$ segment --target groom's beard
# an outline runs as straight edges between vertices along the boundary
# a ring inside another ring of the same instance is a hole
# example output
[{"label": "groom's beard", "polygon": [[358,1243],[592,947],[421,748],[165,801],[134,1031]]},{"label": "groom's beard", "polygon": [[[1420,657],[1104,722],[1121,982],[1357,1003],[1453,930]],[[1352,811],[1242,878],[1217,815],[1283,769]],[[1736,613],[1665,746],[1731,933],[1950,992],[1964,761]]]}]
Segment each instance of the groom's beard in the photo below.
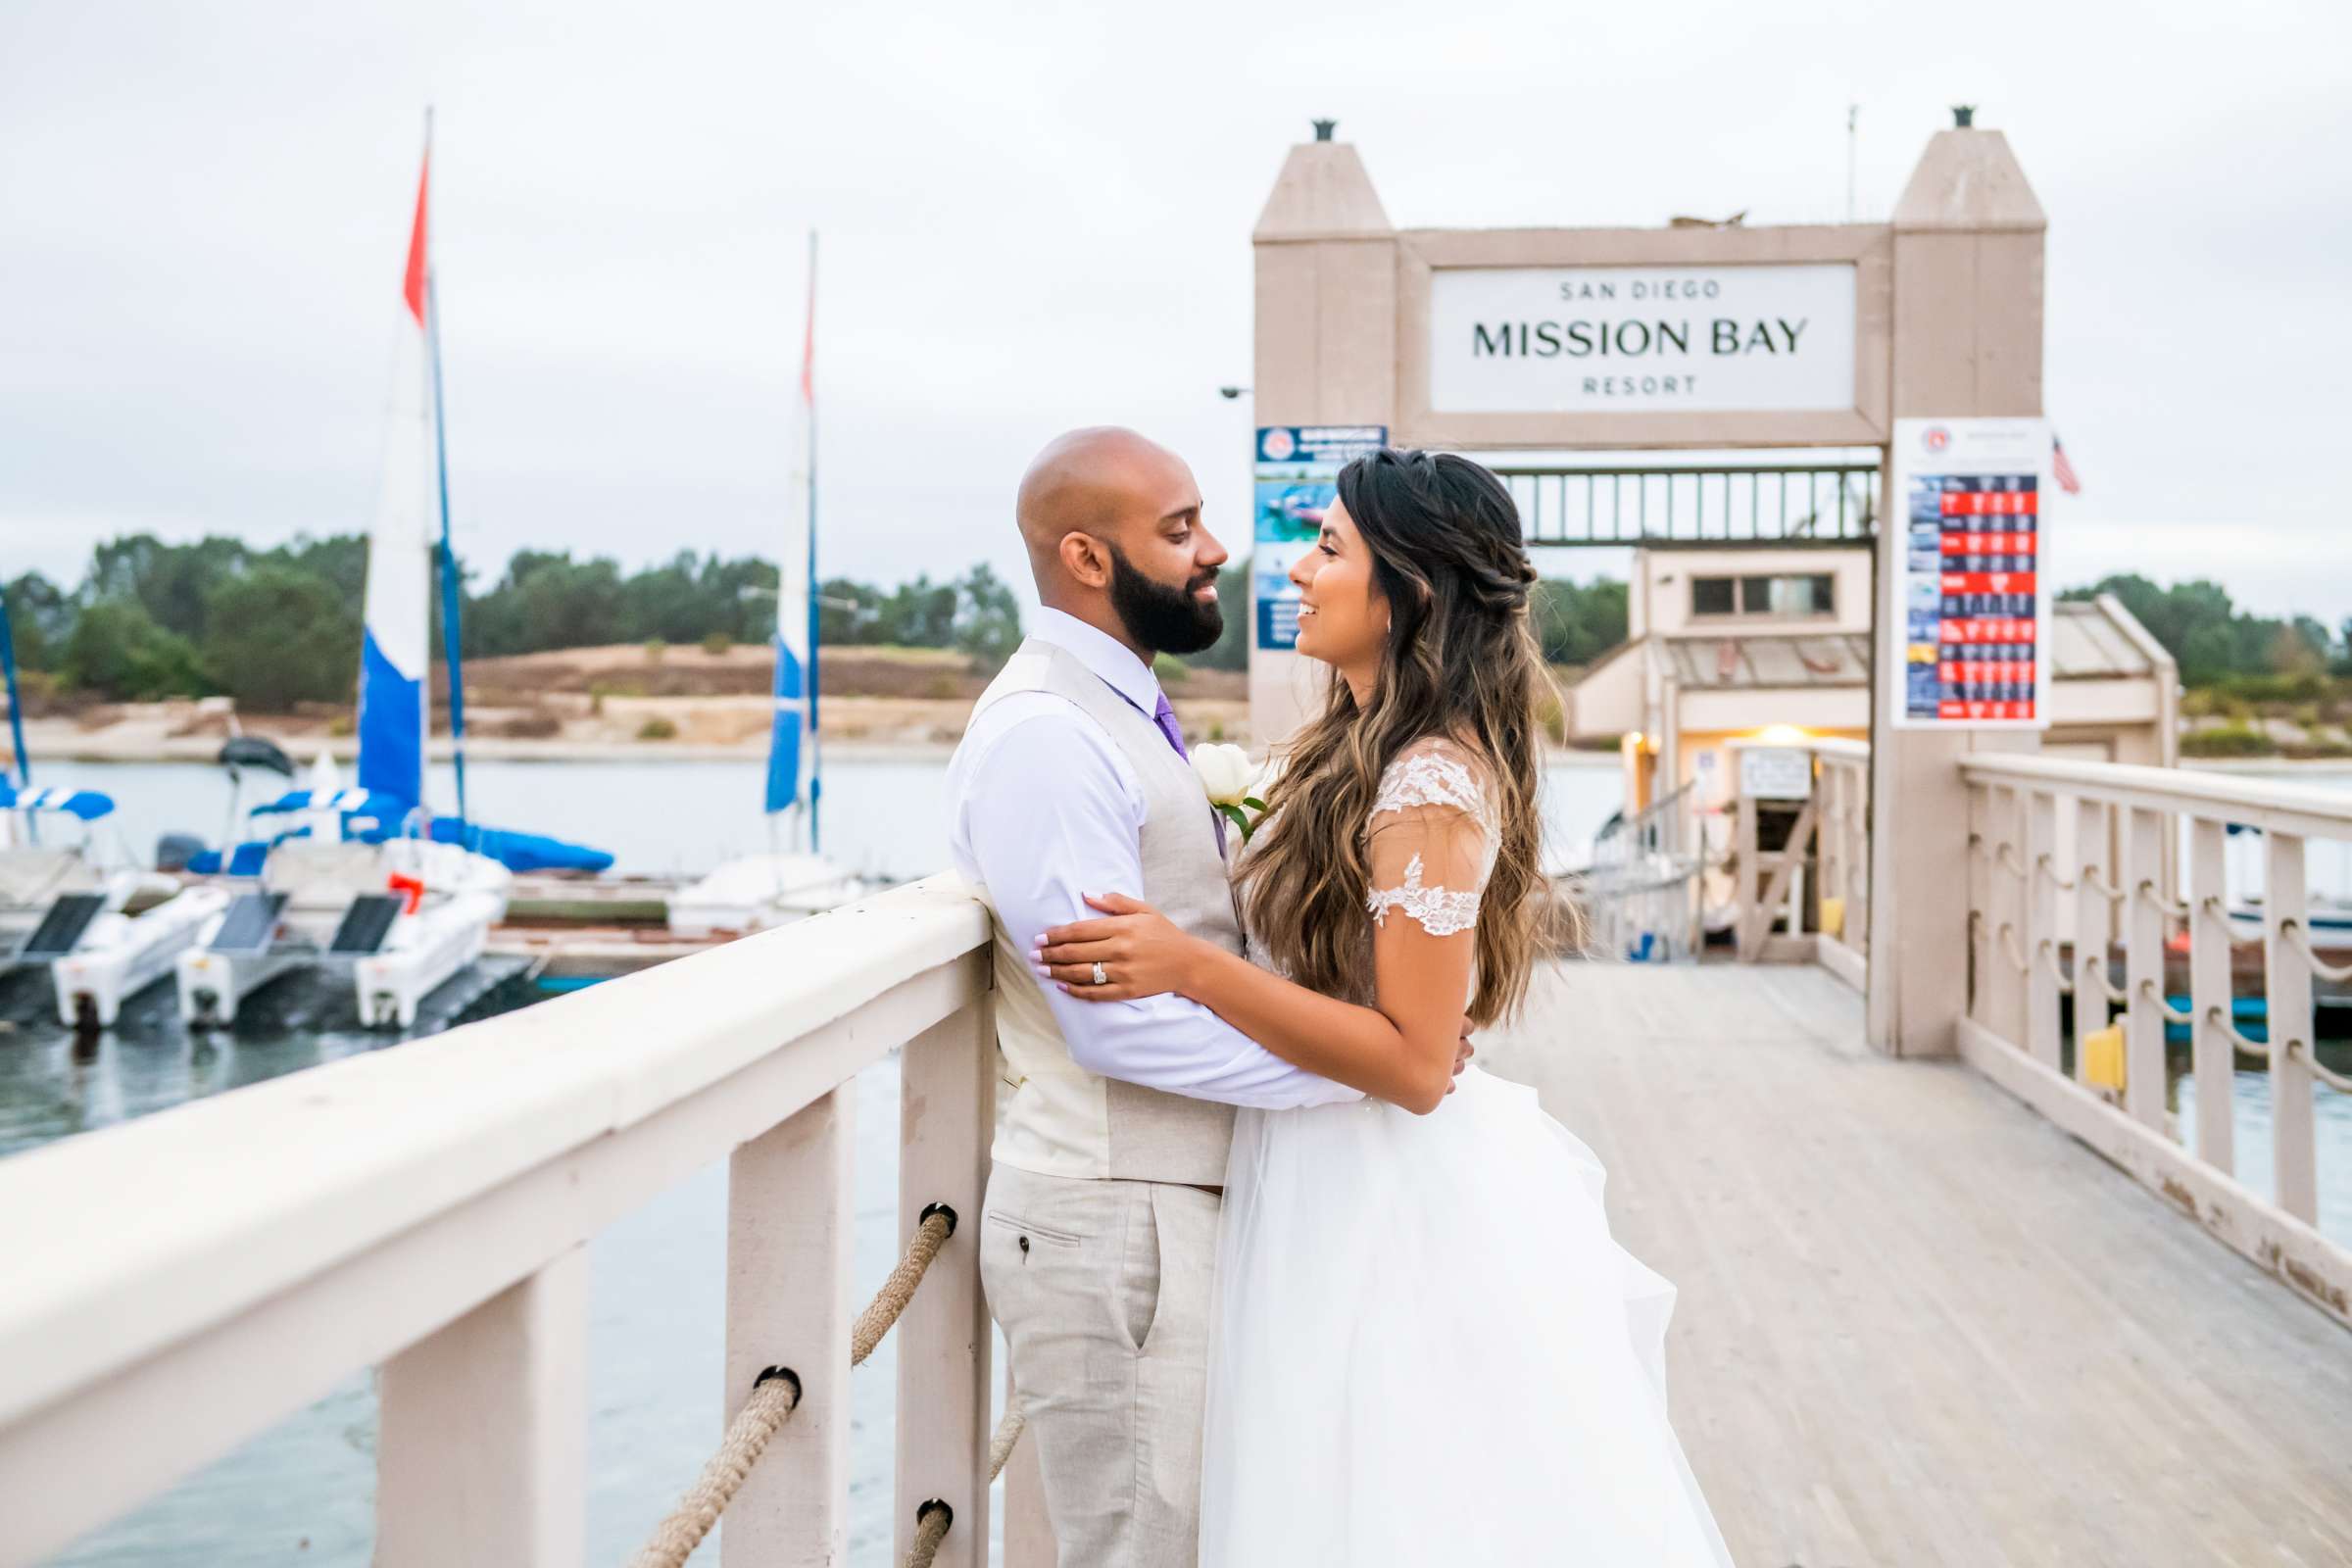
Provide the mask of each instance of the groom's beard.
[{"label": "groom's beard", "polygon": [[1108,546],[1113,565],[1109,589],[1112,606],[1133,642],[1155,653],[1186,655],[1209,649],[1223,633],[1222,610],[1216,599],[1197,600],[1193,591],[1215,582],[1218,573],[1212,569],[1198,576],[1182,588],[1172,588],[1134,568],[1115,544]]}]

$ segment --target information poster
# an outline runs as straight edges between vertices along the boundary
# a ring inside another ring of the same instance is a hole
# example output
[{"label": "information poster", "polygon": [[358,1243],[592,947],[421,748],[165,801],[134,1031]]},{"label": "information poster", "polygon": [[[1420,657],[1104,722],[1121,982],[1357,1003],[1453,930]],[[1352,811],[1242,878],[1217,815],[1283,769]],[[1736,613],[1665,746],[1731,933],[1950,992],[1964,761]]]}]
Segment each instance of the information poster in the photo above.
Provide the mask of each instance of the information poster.
[{"label": "information poster", "polygon": [[1288,578],[1293,565],[1312,548],[1320,533],[1323,517],[1336,497],[1336,475],[1347,463],[1386,445],[1387,427],[1378,425],[1264,426],[1255,430],[1254,519],[1250,568],[1256,648],[1287,651],[1296,645],[1299,594]]},{"label": "information poster", "polygon": [[2042,567],[2047,539],[2041,513],[2051,443],[2047,422],[2037,418],[1902,418],[1895,421],[1892,450],[1894,523],[1906,530],[1887,621],[1893,667],[1904,672],[1889,696],[1895,726],[1935,728],[2046,728],[2050,673],[2048,578]]}]

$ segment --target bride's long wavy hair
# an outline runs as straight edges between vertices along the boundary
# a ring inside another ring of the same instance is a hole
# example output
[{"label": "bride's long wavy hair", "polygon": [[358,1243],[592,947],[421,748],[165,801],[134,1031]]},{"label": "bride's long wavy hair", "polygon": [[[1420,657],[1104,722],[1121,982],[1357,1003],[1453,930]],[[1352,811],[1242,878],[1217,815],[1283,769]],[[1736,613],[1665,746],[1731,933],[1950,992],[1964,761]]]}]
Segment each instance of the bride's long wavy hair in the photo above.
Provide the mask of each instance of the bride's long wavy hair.
[{"label": "bride's long wavy hair", "polygon": [[1538,808],[1542,702],[1551,694],[1527,607],[1537,575],[1526,552],[1519,515],[1507,490],[1487,468],[1455,455],[1385,449],[1347,465],[1337,478],[1338,495],[1371,554],[1373,583],[1392,611],[1378,676],[1363,707],[1335,668],[1324,711],[1293,741],[1267,799],[1267,814],[1236,878],[1254,939],[1294,982],[1329,995],[1351,996],[1359,986],[1369,875],[1368,820],[1384,768],[1406,747],[1426,736],[1445,736],[1469,747],[1484,761],[1482,784],[1496,804],[1501,840],[1475,929],[1477,986],[1467,1016],[1482,1026],[1514,1013],[1526,996],[1546,913]]}]

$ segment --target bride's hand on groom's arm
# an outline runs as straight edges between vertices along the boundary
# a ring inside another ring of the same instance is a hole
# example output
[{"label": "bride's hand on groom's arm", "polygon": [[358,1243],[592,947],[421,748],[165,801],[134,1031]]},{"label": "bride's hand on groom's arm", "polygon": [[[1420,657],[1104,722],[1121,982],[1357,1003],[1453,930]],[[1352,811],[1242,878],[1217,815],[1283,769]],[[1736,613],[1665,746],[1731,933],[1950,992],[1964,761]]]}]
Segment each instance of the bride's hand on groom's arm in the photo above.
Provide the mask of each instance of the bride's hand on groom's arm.
[{"label": "bride's hand on groom's arm", "polygon": [[[1186,934],[1148,904],[1116,893],[1086,896],[1086,903],[1103,915],[1050,928],[1033,943],[1032,964],[1041,978],[1083,1000],[1098,1002],[1125,1001],[1165,993],[1186,994],[1203,954],[1216,951],[1209,945]],[[1102,965],[1103,983],[1095,983],[1097,965]]]}]

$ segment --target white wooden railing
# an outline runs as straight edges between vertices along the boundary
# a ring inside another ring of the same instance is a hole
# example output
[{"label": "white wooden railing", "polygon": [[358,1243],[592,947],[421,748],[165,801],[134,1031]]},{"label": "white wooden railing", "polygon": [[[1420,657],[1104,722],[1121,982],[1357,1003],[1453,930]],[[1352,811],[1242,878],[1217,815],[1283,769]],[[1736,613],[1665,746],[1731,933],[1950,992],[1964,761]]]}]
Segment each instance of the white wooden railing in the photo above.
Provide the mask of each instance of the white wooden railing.
[{"label": "white wooden railing", "polygon": [[[837,1562],[845,1557],[852,1302],[880,1282],[851,1279],[853,1082],[859,1069],[902,1047],[900,1234],[928,1202],[951,1204],[960,1221],[898,1326],[897,1555],[906,1552],[920,1502],[943,1497],[955,1511],[939,1563],[988,1562],[991,1342],[975,1265],[996,1076],[985,911],[943,879],[426,1041],[319,1067],[13,1157],[0,1175],[0,1563],[36,1561],[368,1366],[381,1367],[375,1563],[381,1568],[477,1563],[576,1568],[584,1554],[588,1238],[710,1161],[730,1158],[724,1380],[711,1411],[712,1442],[766,1366],[793,1368],[803,1399],[725,1514],[721,1550],[728,1565]],[[1006,1562],[1044,1562],[1032,1460],[1007,1472]]]},{"label": "white wooden railing", "polygon": [[[2216,1234],[2343,1321],[2352,1324],[2352,1254],[2318,1234],[2315,1094],[2352,1089],[2317,1059],[2313,981],[2348,977],[2313,955],[2307,911],[2306,846],[2312,839],[2352,840],[2352,803],[2341,792],[2191,771],[1980,752],[1958,763],[1971,792],[1970,1002],[1959,1044],[1970,1060],[2190,1212]],[[2235,1069],[2240,1058],[2268,1066],[2275,1199],[2268,1201],[2234,1180]],[[2229,919],[2226,837],[2230,823],[2262,831],[2261,936],[2234,937]],[[2196,1149],[2185,1151],[2168,1129],[2165,1042],[2168,1020],[2190,1030]],[[2233,1023],[2232,946],[2261,945],[2268,1042],[2249,1041]],[[2114,1023],[2124,1030],[2120,1098],[2093,1068],[2090,1036]],[[2185,933],[2189,1007],[2173,1007],[2165,977],[2167,943]],[[2074,997],[2074,1073],[2061,1074],[2061,995]]]}]

